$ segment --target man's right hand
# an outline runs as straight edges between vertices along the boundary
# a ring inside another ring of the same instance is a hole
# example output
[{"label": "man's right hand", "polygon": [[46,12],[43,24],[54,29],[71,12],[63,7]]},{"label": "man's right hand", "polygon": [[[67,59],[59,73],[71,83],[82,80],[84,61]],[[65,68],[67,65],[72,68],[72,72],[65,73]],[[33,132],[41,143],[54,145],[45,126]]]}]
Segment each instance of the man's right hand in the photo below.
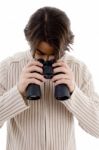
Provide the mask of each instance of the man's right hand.
[{"label": "man's right hand", "polygon": [[38,61],[37,60],[33,60],[33,61],[28,63],[23,69],[21,73],[17,87],[19,91],[22,95],[23,96],[25,96],[25,92],[28,85],[28,84],[33,83],[40,85],[47,80],[43,77],[43,67],[42,69],[43,65],[44,64],[42,64]]}]

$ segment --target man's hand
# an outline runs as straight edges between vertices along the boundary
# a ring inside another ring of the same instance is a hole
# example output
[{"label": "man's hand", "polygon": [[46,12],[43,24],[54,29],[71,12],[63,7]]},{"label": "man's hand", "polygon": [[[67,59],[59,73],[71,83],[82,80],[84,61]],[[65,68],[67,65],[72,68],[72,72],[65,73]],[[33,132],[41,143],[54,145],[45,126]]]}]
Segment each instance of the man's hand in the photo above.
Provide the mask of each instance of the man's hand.
[{"label": "man's hand", "polygon": [[25,91],[28,85],[28,84],[33,83],[40,85],[44,82],[45,82],[45,79],[42,74],[43,72],[42,66],[44,66],[38,61],[33,60],[33,61],[28,63],[23,69],[20,76],[19,81],[17,86],[20,93],[24,96],[25,95]]},{"label": "man's hand", "polygon": [[52,79],[53,83],[54,81],[55,86],[59,84],[67,84],[67,85],[69,89],[71,94],[73,92],[75,88],[75,84],[74,75],[72,71],[68,65],[63,61],[62,60],[58,60],[57,62],[53,64],[54,70],[53,68],[54,74],[56,73],[60,73],[56,75],[54,75],[54,77]]}]

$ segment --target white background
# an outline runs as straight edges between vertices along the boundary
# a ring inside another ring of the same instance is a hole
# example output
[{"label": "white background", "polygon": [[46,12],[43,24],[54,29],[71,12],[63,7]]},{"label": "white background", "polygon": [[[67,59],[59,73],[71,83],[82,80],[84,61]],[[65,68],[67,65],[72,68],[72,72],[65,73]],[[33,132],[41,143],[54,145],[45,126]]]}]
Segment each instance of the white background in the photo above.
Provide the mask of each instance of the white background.
[{"label": "white background", "polygon": [[[23,32],[23,30],[30,16],[34,11],[40,7],[45,6],[52,6],[57,7],[65,11],[69,17],[71,21],[71,26],[72,30],[75,35],[75,41],[73,47],[74,51],[71,53],[75,56],[81,60],[86,63],[86,64],[89,68],[93,76],[94,83],[96,92],[98,92],[99,94],[99,71],[98,67],[99,63],[99,57],[98,53],[99,49],[99,18],[98,14],[99,14],[98,0],[66,0],[35,0],[37,1],[31,0],[8,0],[10,1],[4,0],[0,0],[0,61],[1,61],[7,57],[13,55],[14,53],[28,49],[29,47],[25,39]],[[98,150],[99,148],[99,140],[94,137],[93,137],[81,129],[78,125],[78,123],[76,119],[75,120],[76,140],[77,150]],[[0,130],[0,150],[5,150],[6,142],[6,122],[3,127]]]}]

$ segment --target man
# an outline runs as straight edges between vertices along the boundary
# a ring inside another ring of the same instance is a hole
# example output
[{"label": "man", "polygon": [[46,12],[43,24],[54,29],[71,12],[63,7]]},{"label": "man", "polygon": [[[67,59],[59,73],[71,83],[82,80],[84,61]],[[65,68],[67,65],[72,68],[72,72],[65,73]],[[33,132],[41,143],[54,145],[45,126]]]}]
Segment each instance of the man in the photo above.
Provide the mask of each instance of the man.
[{"label": "man", "polygon": [[[91,75],[87,68],[85,64],[67,53],[70,49],[70,44],[72,44],[74,36],[73,35],[70,28],[70,23],[69,19],[66,14],[62,11],[56,8],[50,7],[44,7],[39,9],[30,17],[29,21],[24,30],[25,36],[30,46],[30,50],[16,54],[12,57],[5,60],[0,64],[0,124],[1,128],[7,119],[7,150],[71,150],[75,150],[74,118],[73,120],[74,115],[78,120],[81,127],[87,132],[96,137],[99,137],[99,97],[94,91],[92,79]],[[69,88],[70,98],[63,100],[61,99],[57,100],[54,94],[56,85],[64,84]],[[27,99],[27,89],[29,84],[35,84],[40,86],[41,93],[41,97],[37,100],[31,100]],[[53,72],[53,77],[49,79],[44,78],[43,69],[43,64],[38,60],[41,59],[45,62],[54,60],[56,61],[52,64]]]}]

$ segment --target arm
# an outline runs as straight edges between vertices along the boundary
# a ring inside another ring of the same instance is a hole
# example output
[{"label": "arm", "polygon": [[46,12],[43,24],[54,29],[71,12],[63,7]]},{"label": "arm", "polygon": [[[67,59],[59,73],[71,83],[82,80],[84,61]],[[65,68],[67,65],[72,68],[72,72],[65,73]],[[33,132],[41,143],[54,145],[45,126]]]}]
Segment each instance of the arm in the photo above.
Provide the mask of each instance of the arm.
[{"label": "arm", "polygon": [[71,96],[71,98],[66,101],[61,101],[66,107],[78,120],[81,127],[87,132],[92,135],[96,137],[99,137],[99,96],[95,93],[92,79],[91,75],[86,66],[84,66],[82,70],[83,82],[83,83],[80,89],[77,85],[76,85],[75,89]]},{"label": "arm", "polygon": [[8,66],[9,62],[8,64],[8,59],[7,61],[3,61],[0,65],[0,127],[2,127],[3,123],[7,120],[14,117],[15,116],[28,108],[30,107],[28,106],[23,98],[19,92],[17,88],[17,85],[16,85],[11,89],[8,91],[7,90],[7,80]]}]

